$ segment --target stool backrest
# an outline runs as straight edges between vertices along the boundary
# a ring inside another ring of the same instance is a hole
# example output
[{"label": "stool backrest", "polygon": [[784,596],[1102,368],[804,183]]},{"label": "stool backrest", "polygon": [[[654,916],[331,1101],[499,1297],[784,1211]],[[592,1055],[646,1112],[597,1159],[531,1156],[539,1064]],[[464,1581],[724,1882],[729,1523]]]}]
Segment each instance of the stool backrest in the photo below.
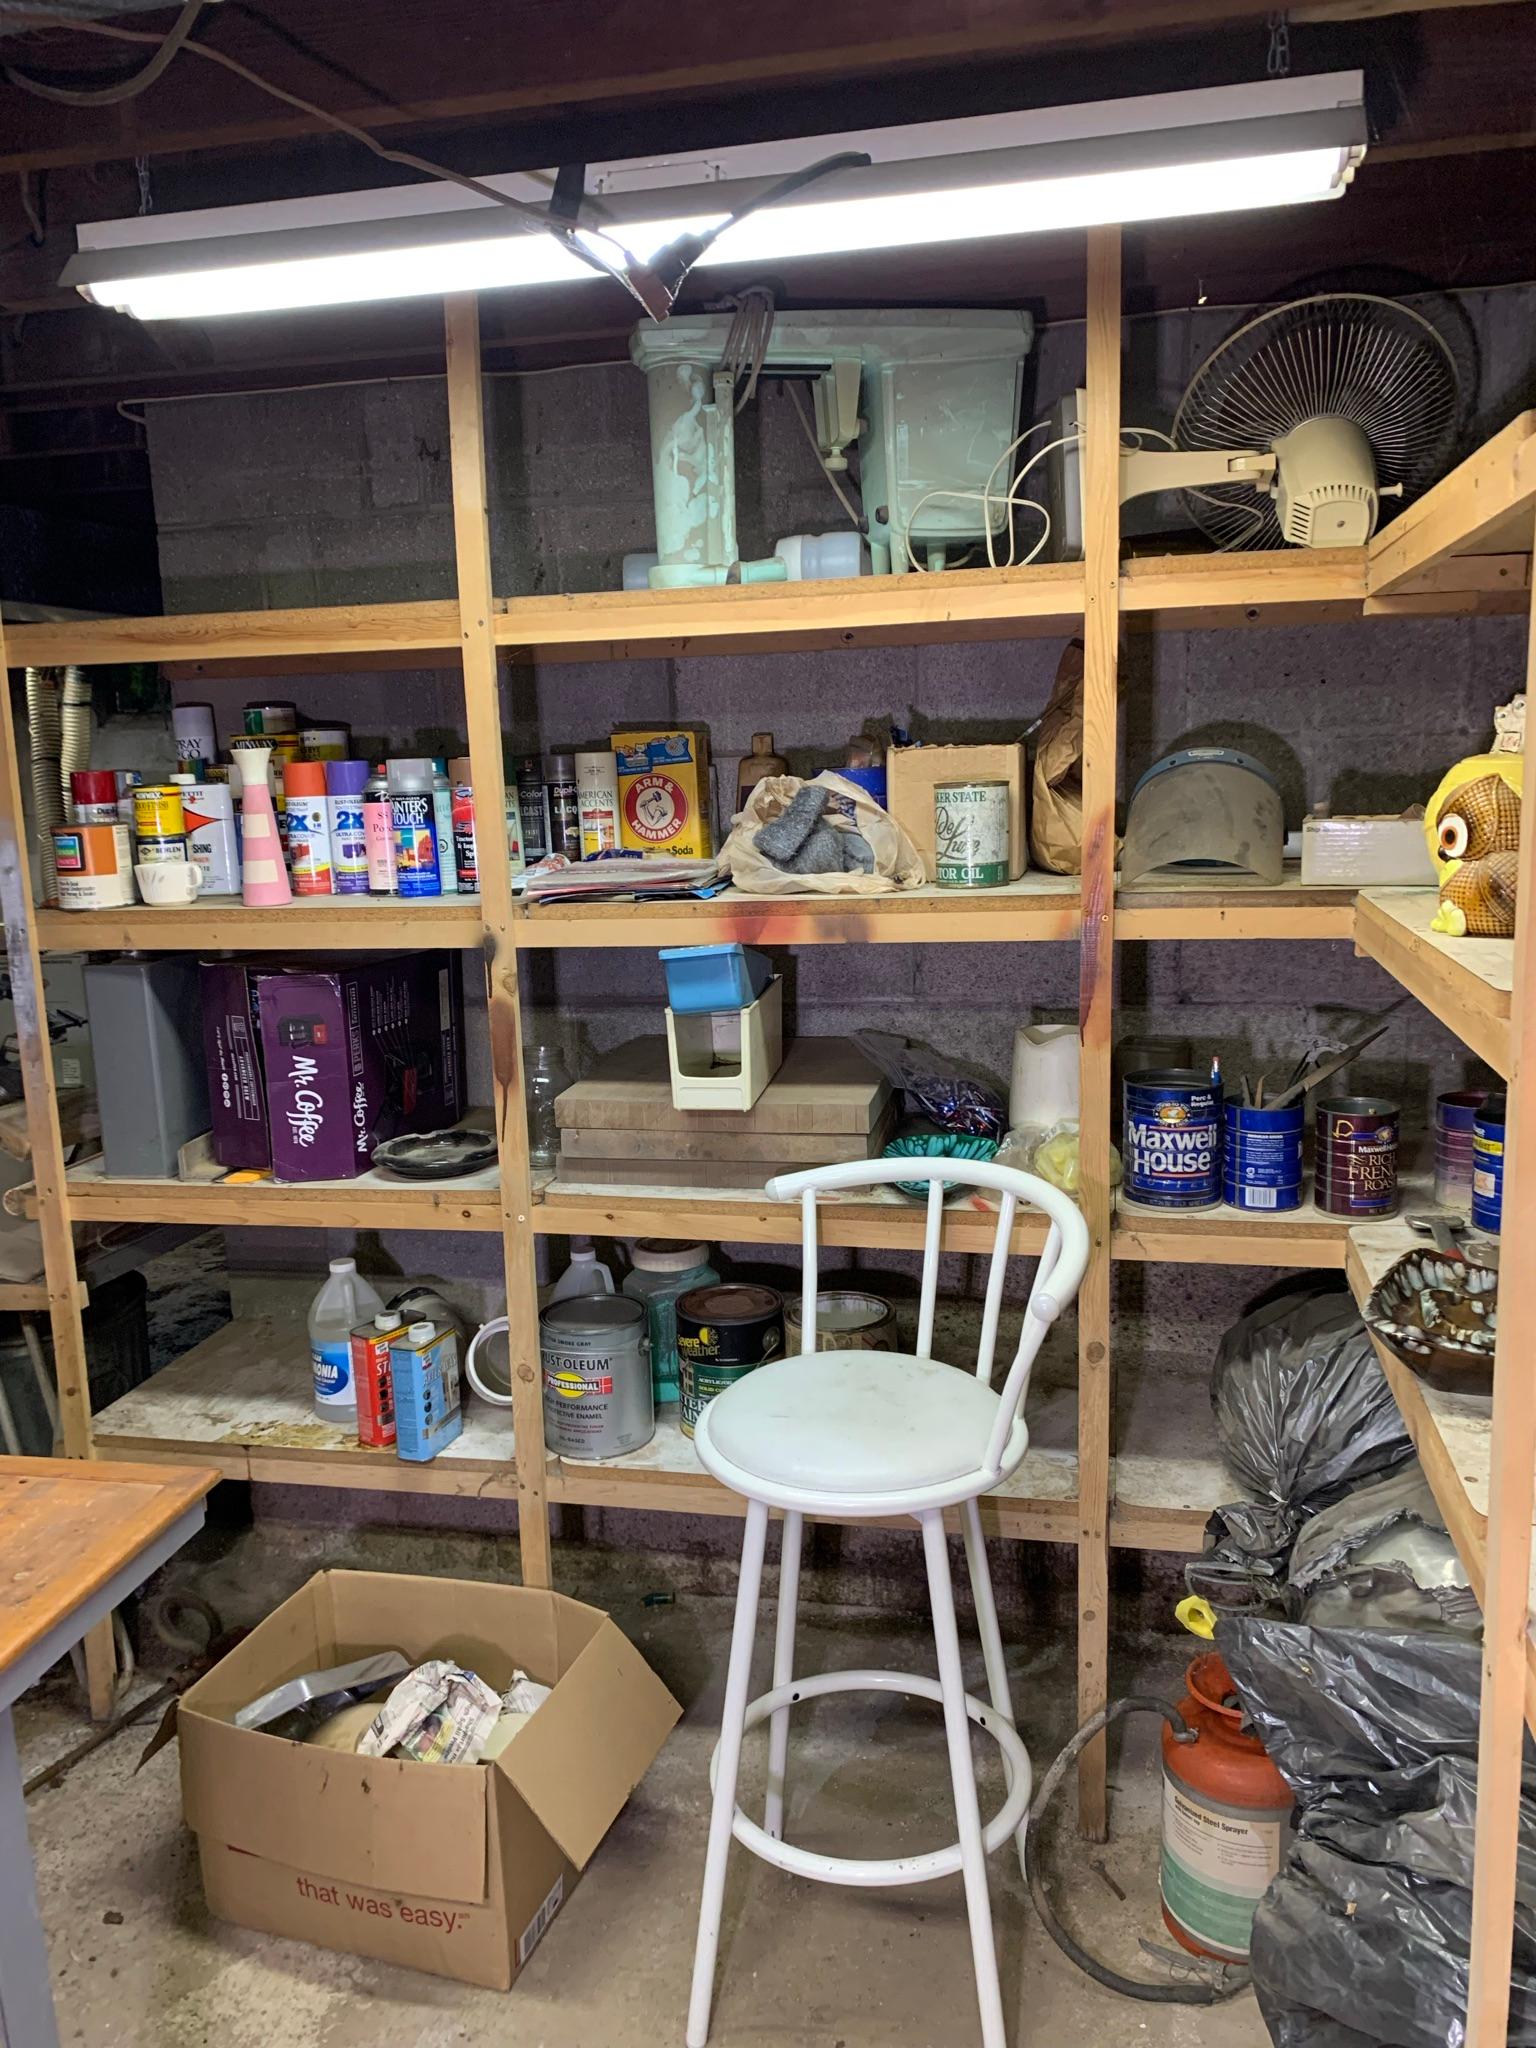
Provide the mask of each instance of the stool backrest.
[{"label": "stool backrest", "polygon": [[990,1162],[907,1158],[847,1162],[774,1177],[765,1186],[770,1199],[800,1201],[802,1212],[802,1352],[815,1352],[818,1284],[817,1193],[920,1181],[928,1182],[923,1266],[915,1355],[931,1358],[946,1185],[990,1190],[1000,1196],[975,1371],[984,1384],[991,1385],[1001,1303],[1017,1209],[1021,1203],[1042,1211],[1049,1219],[1047,1241],[1036,1266],[1017,1349],[1000,1392],[1000,1409],[987,1450],[987,1468],[997,1466],[1026,1395],[1033,1364],[1048,1327],[1074,1299],[1086,1268],[1089,1246],[1087,1227],[1073,1198],[1033,1175]]}]

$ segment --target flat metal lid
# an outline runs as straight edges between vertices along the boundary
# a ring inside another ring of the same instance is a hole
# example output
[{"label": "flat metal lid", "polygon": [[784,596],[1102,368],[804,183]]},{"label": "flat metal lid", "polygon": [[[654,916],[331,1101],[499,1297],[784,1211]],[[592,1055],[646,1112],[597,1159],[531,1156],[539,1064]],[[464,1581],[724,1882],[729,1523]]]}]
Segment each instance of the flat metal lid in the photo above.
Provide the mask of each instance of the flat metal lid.
[{"label": "flat metal lid", "polygon": [[759,1321],[782,1311],[782,1296],[775,1290],[760,1283],[711,1283],[694,1289],[681,1296],[676,1305],[678,1312],[694,1320],[725,1325]]},{"label": "flat metal lid", "polygon": [[631,1298],[619,1295],[574,1298],[553,1304],[543,1312],[540,1323],[547,1328],[571,1335],[604,1336],[642,1324],[645,1318],[645,1307]]}]

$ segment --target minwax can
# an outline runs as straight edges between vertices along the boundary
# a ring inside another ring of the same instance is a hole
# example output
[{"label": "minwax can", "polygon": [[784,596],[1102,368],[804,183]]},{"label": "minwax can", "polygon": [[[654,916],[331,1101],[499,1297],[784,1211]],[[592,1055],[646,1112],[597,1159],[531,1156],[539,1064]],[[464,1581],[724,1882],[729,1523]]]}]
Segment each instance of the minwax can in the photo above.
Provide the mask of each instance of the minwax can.
[{"label": "minwax can", "polygon": [[934,787],[934,835],[936,880],[939,886],[958,888],[991,887],[1008,882],[1010,861],[1009,786],[1005,779],[942,784]]},{"label": "minwax can", "polygon": [[682,1433],[691,1438],[700,1415],[714,1397],[762,1365],[785,1354],[785,1328],[782,1296],[772,1288],[761,1284],[724,1282],[702,1285],[679,1297],[676,1306]]},{"label": "minwax can", "polygon": [[1182,1210],[1213,1207],[1221,1201],[1222,1154],[1221,1103],[1209,1071],[1169,1068],[1128,1074],[1123,1084],[1125,1163],[1124,1191],[1128,1198],[1147,1207]]},{"label": "minwax can", "polygon": [[580,1459],[602,1459],[637,1450],[654,1436],[655,1417],[643,1304],[622,1295],[567,1299],[550,1305],[540,1317],[540,1346],[546,1447],[560,1455]]},{"label": "minwax can", "polygon": [[180,788],[173,785],[144,785],[134,791],[134,833],[139,840],[162,840],[184,837],[186,830],[183,799]]}]

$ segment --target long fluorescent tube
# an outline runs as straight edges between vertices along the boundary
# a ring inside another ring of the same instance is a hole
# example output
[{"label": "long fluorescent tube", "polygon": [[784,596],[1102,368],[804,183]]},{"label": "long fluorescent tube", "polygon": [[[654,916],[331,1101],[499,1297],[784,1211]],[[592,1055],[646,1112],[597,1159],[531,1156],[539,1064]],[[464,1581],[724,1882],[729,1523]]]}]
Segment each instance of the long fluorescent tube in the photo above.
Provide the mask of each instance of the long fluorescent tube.
[{"label": "long fluorescent tube", "polygon": [[[747,214],[708,248],[699,267],[719,267],[1124,222],[1227,213],[1339,197],[1365,152],[1363,78],[1357,71],[1169,94],[591,166],[587,173],[587,215],[636,259],[648,263],[682,233],[703,234],[788,170],[845,149],[867,153],[869,165],[835,172],[794,198]],[[62,281],[92,301],[146,319],[213,316],[576,281],[595,275],[550,237],[513,227],[501,209],[449,183],[83,225]],[[521,174],[486,180],[520,200],[547,202],[550,181]]]}]

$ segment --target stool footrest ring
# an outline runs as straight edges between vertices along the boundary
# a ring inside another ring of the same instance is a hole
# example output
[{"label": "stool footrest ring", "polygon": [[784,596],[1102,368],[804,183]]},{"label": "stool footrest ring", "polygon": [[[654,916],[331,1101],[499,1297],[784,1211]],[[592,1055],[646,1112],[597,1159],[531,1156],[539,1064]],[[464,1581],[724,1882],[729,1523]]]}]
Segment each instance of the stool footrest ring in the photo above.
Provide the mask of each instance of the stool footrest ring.
[{"label": "stool footrest ring", "polygon": [[[760,1858],[797,1875],[819,1881],[858,1887],[893,1886],[927,1882],[962,1870],[960,1844],[915,1856],[891,1858],[844,1858],[812,1852],[770,1836],[737,1805],[733,1821],[734,1838]],[[747,1706],[743,1729],[751,1730],[782,1709],[835,1692],[873,1690],[894,1692],[943,1704],[939,1681],[913,1674],[878,1670],[854,1670],[806,1676],[762,1695]],[[967,1694],[967,1715],[999,1743],[1008,1784],[1008,1796],[1002,1808],[983,1829],[984,1848],[990,1854],[1021,1829],[1032,1797],[1032,1768],[1027,1750],[1013,1725],[992,1707]],[[711,1758],[710,1779],[712,1790],[717,1776],[718,1748]]]}]

